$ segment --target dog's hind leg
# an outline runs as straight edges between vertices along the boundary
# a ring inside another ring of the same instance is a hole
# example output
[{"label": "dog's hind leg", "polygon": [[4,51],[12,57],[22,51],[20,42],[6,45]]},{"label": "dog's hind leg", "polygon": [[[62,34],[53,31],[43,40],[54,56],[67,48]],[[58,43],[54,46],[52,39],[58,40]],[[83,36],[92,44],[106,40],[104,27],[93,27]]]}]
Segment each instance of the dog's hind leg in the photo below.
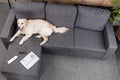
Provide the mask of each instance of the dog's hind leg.
[{"label": "dog's hind leg", "polygon": [[42,35],[41,35],[43,39],[43,41],[39,44],[41,45],[45,44],[48,40],[48,36]]},{"label": "dog's hind leg", "polygon": [[19,45],[22,45],[26,40],[32,36],[33,35],[27,35],[23,37],[19,43]]},{"label": "dog's hind leg", "polygon": [[41,35],[37,35],[37,36],[34,37],[36,38],[41,38]]}]

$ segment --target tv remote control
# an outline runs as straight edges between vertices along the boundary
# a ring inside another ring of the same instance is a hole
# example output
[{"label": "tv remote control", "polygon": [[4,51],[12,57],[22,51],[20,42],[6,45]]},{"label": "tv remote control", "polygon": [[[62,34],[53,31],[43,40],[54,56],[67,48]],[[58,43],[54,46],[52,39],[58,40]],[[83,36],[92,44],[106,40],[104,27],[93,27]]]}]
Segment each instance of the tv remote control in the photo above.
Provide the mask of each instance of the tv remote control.
[{"label": "tv remote control", "polygon": [[8,61],[7,63],[10,64],[18,58],[17,54],[16,56],[15,56]]}]

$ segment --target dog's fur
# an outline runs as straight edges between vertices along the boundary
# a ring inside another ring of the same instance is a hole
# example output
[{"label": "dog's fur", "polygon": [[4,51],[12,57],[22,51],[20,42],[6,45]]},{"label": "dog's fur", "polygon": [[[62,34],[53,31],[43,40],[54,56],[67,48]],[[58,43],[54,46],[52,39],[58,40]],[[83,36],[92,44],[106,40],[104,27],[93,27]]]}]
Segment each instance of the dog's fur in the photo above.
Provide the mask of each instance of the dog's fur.
[{"label": "dog's fur", "polygon": [[60,27],[58,28],[54,25],[47,21],[40,19],[31,20],[23,19],[19,19],[18,18],[17,23],[19,29],[15,35],[10,39],[10,43],[11,42],[17,37],[22,34],[26,34],[25,35],[21,40],[19,43],[19,45],[22,45],[24,42],[25,41],[29,38],[34,34],[39,34],[35,37],[38,38],[42,37],[43,39],[43,41],[39,44],[41,45],[45,44],[48,40],[48,36],[50,36],[53,32],[58,33],[64,33],[70,29],[65,27]]}]

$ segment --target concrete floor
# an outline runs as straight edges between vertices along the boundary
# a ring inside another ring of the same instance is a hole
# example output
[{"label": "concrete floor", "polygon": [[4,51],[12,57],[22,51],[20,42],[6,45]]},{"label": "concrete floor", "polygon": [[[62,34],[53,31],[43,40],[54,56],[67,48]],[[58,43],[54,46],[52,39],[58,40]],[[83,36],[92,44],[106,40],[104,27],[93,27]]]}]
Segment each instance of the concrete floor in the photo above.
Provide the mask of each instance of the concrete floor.
[{"label": "concrete floor", "polygon": [[[9,10],[9,8],[7,4],[6,3],[2,3],[2,5],[0,2],[0,33],[2,29],[6,20]],[[0,66],[1,68],[1,63],[4,56],[5,50],[5,49],[2,43],[1,42],[0,40]],[[117,62],[119,70],[120,73],[120,46],[116,52],[117,54]],[[4,75],[3,77],[1,73],[0,76],[0,80],[6,80],[4,77]]]}]

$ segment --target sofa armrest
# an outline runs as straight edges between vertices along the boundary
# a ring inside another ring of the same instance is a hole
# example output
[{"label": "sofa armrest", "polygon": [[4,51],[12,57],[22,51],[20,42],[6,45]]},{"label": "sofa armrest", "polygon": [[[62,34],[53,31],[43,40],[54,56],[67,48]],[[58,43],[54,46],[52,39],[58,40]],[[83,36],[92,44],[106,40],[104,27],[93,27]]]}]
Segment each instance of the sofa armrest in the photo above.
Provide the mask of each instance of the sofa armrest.
[{"label": "sofa armrest", "polygon": [[1,33],[0,38],[7,49],[8,43],[9,45],[9,40],[13,33],[14,27],[16,24],[16,18],[14,14],[13,10],[10,10],[10,11],[7,18],[6,22],[3,28]]},{"label": "sofa armrest", "polygon": [[112,23],[110,23],[108,22],[105,27],[104,30],[104,35],[106,48],[106,52],[103,58],[104,59],[105,59],[112,56],[117,48],[117,45],[115,36],[113,28]]}]

